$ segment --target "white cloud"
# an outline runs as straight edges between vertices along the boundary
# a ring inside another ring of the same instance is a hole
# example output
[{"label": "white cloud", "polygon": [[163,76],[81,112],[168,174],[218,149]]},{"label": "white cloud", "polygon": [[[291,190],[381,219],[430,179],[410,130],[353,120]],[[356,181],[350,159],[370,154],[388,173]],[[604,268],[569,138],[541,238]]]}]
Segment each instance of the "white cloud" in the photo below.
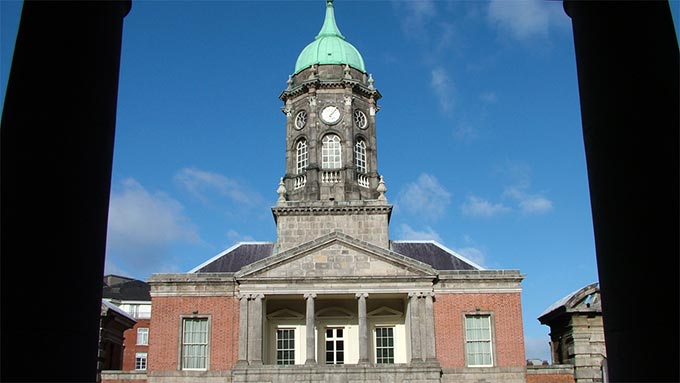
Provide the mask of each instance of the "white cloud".
[{"label": "white cloud", "polygon": [[552,210],[553,206],[552,201],[538,194],[532,194],[528,193],[521,187],[510,187],[505,190],[504,195],[513,199],[518,203],[520,211],[525,214],[541,214]]},{"label": "white cloud", "polygon": [[486,255],[479,249],[475,247],[466,247],[462,248],[458,248],[454,250],[471,261],[483,267],[486,267]]},{"label": "white cloud", "polygon": [[435,2],[432,0],[418,0],[416,1],[395,1],[393,4],[402,11],[402,28],[407,38],[421,39],[425,39],[426,28],[431,20],[436,15]]},{"label": "white cloud", "polygon": [[486,104],[494,104],[498,101],[498,97],[496,93],[497,92],[489,91],[488,92],[484,92],[479,95],[479,99]]},{"label": "white cloud", "polygon": [[464,142],[468,142],[472,141],[478,137],[478,129],[469,124],[465,123],[460,123],[454,128],[453,135],[456,140]]},{"label": "white cloud", "polygon": [[500,203],[492,203],[486,200],[473,195],[470,195],[467,199],[461,206],[461,209],[464,214],[469,216],[489,218],[504,213],[510,212],[512,209]]},{"label": "white cloud", "polygon": [[123,181],[120,190],[112,192],[110,199],[108,232],[107,237],[107,267],[110,272],[134,271],[141,274],[166,270],[175,270],[167,254],[168,247],[172,244],[181,243],[187,243],[196,244],[201,243],[197,229],[184,214],[182,204],[162,192],[151,193],[135,180],[130,178]]},{"label": "white cloud", "polygon": [[223,175],[194,168],[183,168],[175,175],[174,179],[179,185],[205,204],[208,204],[217,198],[226,198],[232,201],[243,205],[252,206],[258,206],[262,204],[262,199],[259,194],[248,190],[238,182]]},{"label": "white cloud", "polygon": [[414,229],[410,226],[406,224],[401,224],[398,231],[397,236],[400,240],[434,240],[438,242],[442,243],[442,240],[438,233],[428,226],[425,227],[424,230],[419,231]]},{"label": "white cloud", "polygon": [[549,337],[550,336],[546,335],[542,337],[533,337],[525,336],[525,354],[528,359],[538,359],[548,361],[550,362],[551,358],[549,344]]},{"label": "white cloud", "polygon": [[435,93],[438,98],[441,109],[446,112],[450,111],[453,107],[454,103],[453,97],[454,89],[454,85],[447,71],[440,67],[438,67],[431,70],[431,80],[430,84]]},{"label": "white cloud", "polygon": [[491,23],[498,26],[501,31],[509,34],[514,38],[518,40],[526,40],[533,37],[547,37],[549,27],[552,15],[554,14],[550,9],[546,1],[536,0],[506,1],[508,0],[493,0],[489,3],[488,12],[488,18]]},{"label": "white cloud", "polygon": [[252,237],[248,235],[243,235],[232,229],[231,229],[227,231],[226,235],[228,239],[231,243],[254,241],[253,237]]},{"label": "white cloud", "polygon": [[415,182],[407,184],[399,194],[398,201],[398,205],[410,214],[416,215],[425,219],[435,220],[443,215],[451,200],[451,195],[438,181],[434,176],[424,173],[422,173]]}]

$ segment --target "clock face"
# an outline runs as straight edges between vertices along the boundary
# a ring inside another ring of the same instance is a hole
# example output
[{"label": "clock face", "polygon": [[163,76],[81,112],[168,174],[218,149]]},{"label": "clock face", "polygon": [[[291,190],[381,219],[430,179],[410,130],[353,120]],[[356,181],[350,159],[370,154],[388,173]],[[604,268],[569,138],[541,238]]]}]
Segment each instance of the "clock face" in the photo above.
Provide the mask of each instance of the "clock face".
[{"label": "clock face", "polygon": [[357,127],[361,129],[366,129],[367,125],[368,127],[367,119],[366,115],[360,110],[356,110],[354,113],[354,121]]},{"label": "clock face", "polygon": [[301,111],[296,115],[294,125],[295,123],[295,128],[299,130],[303,128],[306,124],[307,120],[307,115],[306,111]]},{"label": "clock face", "polygon": [[321,117],[324,122],[331,124],[335,123],[339,121],[341,116],[340,111],[337,106],[332,105],[324,108],[321,112]]}]

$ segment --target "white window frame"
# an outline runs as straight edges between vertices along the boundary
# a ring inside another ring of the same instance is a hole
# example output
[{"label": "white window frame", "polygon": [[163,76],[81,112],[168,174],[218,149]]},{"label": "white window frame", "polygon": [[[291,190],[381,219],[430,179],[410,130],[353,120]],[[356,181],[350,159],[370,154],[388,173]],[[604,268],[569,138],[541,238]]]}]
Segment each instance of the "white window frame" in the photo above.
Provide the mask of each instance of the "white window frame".
[{"label": "white window frame", "polygon": [[146,370],[147,370],[148,362],[148,356],[147,352],[139,352],[135,354],[135,370],[141,371]]},{"label": "white window frame", "polygon": [[359,173],[364,173],[364,174],[368,172],[366,149],[366,143],[364,139],[358,138],[356,142],[354,149],[355,163],[356,171]]},{"label": "white window frame", "polygon": [[[180,349],[179,356],[179,364],[181,370],[190,371],[204,371],[209,369],[210,355],[211,319],[210,316],[182,316],[181,320],[179,344]],[[205,342],[196,342],[189,343],[185,342],[185,333],[187,322],[204,322],[206,323]],[[186,362],[187,346],[201,346],[204,345],[204,354],[198,356],[204,360],[203,367],[187,367]]]},{"label": "white window frame", "polygon": [[[339,364],[341,365],[345,364],[347,350],[345,346],[345,336],[347,333],[347,329],[344,327],[330,326],[324,328],[324,356],[325,364],[332,364],[334,365]],[[339,353],[337,345],[342,342],[342,362],[338,363],[338,359],[337,357]],[[329,352],[333,353],[333,361],[329,363],[328,358],[328,354]],[[329,351],[328,348],[328,342],[333,342],[333,350]],[[337,336],[337,331],[342,330],[342,336]],[[328,338],[328,331],[332,331],[332,336]]]},{"label": "white window frame", "polygon": [[305,172],[308,166],[309,157],[307,141],[303,138],[298,141],[296,145],[296,164],[297,174],[301,174]]},{"label": "white window frame", "polygon": [[[382,325],[378,326],[375,326],[373,331],[374,339],[374,355],[375,363],[380,365],[387,364],[395,364],[396,356],[396,351],[395,347],[396,341],[396,331],[395,326],[391,325]],[[391,330],[391,338],[392,342],[391,346],[379,346],[378,335],[379,330]],[[392,350],[391,362],[380,362],[379,360],[378,351],[379,349]]]},{"label": "white window frame", "polygon": [[143,345],[147,346],[149,344],[148,342],[149,328],[145,328],[141,327],[137,329],[137,334],[136,345]]},{"label": "white window frame", "polygon": [[[296,333],[296,329],[291,327],[281,327],[275,329],[276,352],[275,359],[275,363],[278,365],[294,365],[296,361],[296,344],[297,338]],[[284,339],[279,338],[280,334],[285,332],[292,335],[291,337]],[[290,353],[287,358],[279,358],[279,352],[288,352]]]},{"label": "white window frame", "polygon": [[[464,314],[463,321],[463,327],[465,343],[465,358],[466,366],[471,367],[493,367],[495,361],[494,348],[494,321],[491,313],[476,312]],[[473,318],[483,318],[488,326],[488,332],[478,339],[471,339],[472,329],[468,328],[472,324],[467,320]],[[484,354],[488,354],[490,363],[478,363],[471,355],[473,344],[486,346],[482,353]]]},{"label": "white window frame", "polygon": [[339,136],[335,134],[329,134],[324,136],[322,140],[322,169],[330,170],[342,168],[342,144],[341,140]]}]

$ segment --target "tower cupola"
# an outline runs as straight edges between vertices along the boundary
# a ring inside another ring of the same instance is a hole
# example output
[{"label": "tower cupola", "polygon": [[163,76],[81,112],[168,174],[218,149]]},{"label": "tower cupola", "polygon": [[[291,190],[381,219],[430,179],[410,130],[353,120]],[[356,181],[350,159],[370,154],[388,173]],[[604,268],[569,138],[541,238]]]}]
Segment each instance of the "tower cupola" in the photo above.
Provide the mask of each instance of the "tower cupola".
[{"label": "tower cupola", "polygon": [[360,53],[353,45],[346,41],[337,26],[335,19],[333,4],[333,0],[327,0],[326,7],[326,13],[323,25],[315,40],[306,46],[300,54],[296,62],[295,69],[295,74],[313,65],[334,64],[345,64],[364,73],[366,72],[363,59]]}]

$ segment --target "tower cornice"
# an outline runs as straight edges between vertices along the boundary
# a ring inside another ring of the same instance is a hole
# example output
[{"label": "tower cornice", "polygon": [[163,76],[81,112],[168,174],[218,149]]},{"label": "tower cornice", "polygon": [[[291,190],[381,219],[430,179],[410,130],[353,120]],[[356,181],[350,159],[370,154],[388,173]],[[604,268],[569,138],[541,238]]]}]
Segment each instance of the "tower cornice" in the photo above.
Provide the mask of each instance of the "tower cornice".
[{"label": "tower cornice", "polygon": [[310,88],[319,89],[335,89],[350,88],[355,92],[376,101],[382,97],[381,93],[375,88],[372,89],[362,84],[359,80],[349,79],[332,80],[312,79],[303,82],[295,86],[285,90],[280,94],[279,99],[285,102],[287,99],[291,99],[299,96],[308,93]]}]

